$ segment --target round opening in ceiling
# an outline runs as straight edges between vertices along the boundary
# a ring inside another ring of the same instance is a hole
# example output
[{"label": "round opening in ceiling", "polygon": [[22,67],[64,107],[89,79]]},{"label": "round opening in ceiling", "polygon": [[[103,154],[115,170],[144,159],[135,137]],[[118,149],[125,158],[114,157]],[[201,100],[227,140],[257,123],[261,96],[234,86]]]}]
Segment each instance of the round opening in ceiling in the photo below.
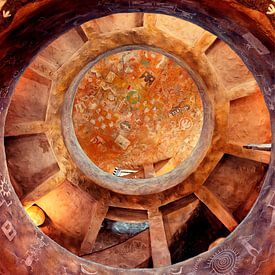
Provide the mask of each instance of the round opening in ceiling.
[{"label": "round opening in ceiling", "polygon": [[[150,193],[154,190],[164,190],[181,182],[191,174],[203,158],[211,141],[213,125],[211,105],[202,83],[193,71],[181,60],[174,56],[159,49],[145,46],[124,46],[104,53],[86,66],[74,80],[65,97],[62,122],[63,132],[66,144],[72,157],[80,169],[96,183],[115,191],[131,193]],[[131,190],[126,191],[122,184],[131,183]],[[138,184],[143,183],[142,189]],[[167,179],[162,177],[168,175]]]},{"label": "round opening in ceiling", "polygon": [[88,156],[98,167],[107,172],[119,176],[134,177],[149,177],[167,172],[189,156],[199,139],[203,122],[203,110],[202,103],[197,86],[187,71],[174,60],[158,52],[142,49],[135,49],[107,55],[94,64],[81,80],[77,88],[73,110],[73,122],[77,138],[82,148]]}]

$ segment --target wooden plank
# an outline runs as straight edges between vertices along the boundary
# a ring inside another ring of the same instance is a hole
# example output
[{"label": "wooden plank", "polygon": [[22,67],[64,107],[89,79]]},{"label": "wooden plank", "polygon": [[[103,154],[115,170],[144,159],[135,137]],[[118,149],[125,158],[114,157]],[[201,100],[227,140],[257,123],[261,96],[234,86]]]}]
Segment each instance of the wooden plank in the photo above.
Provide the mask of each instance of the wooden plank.
[{"label": "wooden plank", "polygon": [[156,176],[155,171],[155,169],[153,163],[149,164],[147,164],[143,165],[144,169],[144,172],[145,178],[151,178]]},{"label": "wooden plank", "polygon": [[155,268],[165,266],[171,265],[171,258],[165,231],[163,222],[163,218],[161,213],[158,209],[148,210],[149,227],[151,244],[151,247],[153,263],[153,264]]},{"label": "wooden plank", "polygon": [[28,194],[22,199],[22,203],[24,206],[25,207],[29,207],[41,198],[49,193],[55,189],[60,185],[66,180],[66,178],[63,172],[60,171],[55,174],[36,187],[35,189]]},{"label": "wooden plank", "polygon": [[255,80],[251,80],[240,84],[232,88],[228,91],[228,99],[231,100],[235,100],[244,97],[249,96],[258,92],[258,86],[256,81]]},{"label": "wooden plank", "polygon": [[209,189],[204,186],[202,186],[195,194],[201,202],[205,204],[209,209],[225,226],[230,232],[234,230],[238,223],[227,208],[226,208],[216,195],[209,190]]},{"label": "wooden plank", "polygon": [[100,230],[102,224],[107,214],[109,206],[108,200],[105,198],[101,198],[103,199],[98,200],[95,207],[93,212],[91,215],[91,219],[85,236],[83,241],[82,242],[81,247],[79,252],[79,256],[87,255],[92,253],[95,241]]},{"label": "wooden plank", "polygon": [[37,134],[45,132],[47,128],[45,122],[43,121],[35,121],[33,122],[22,123],[16,124],[12,124],[6,125],[5,130],[5,137],[12,136],[19,136],[26,135]]}]

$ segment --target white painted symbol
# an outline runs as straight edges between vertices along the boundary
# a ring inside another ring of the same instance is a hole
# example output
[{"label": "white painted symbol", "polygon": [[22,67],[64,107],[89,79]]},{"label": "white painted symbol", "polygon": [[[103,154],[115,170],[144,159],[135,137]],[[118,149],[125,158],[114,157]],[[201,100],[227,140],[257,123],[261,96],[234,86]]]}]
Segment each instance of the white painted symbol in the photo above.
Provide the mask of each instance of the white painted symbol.
[{"label": "white painted symbol", "polygon": [[182,118],[179,123],[179,127],[183,130],[187,130],[191,128],[193,125],[192,121],[188,118]]},{"label": "white painted symbol", "polygon": [[177,271],[171,270],[171,273],[169,274],[174,275],[180,275],[184,274],[183,271],[183,267],[179,267],[181,268]]},{"label": "white painted symbol", "polygon": [[275,100],[275,94],[274,89],[275,91],[275,86],[274,84],[272,88],[270,87],[265,87],[264,90],[266,96],[268,100],[268,103],[267,103],[270,109],[273,111],[275,110],[274,104]]},{"label": "white painted symbol", "polygon": [[167,58],[163,55],[160,61],[156,66],[157,70],[158,69],[162,66],[160,65],[163,65],[166,59]]},{"label": "white painted symbol", "polygon": [[[272,4],[271,3],[268,7],[268,9],[266,13],[266,14],[271,15],[275,14],[275,6]],[[275,2],[275,0],[271,0],[274,2]]]},{"label": "white painted symbol", "polygon": [[4,18],[7,18],[11,16],[11,15],[10,11],[7,11],[3,10],[2,14]]},{"label": "white painted symbol", "polygon": [[14,239],[17,233],[11,222],[8,220],[2,225],[1,230],[2,230],[4,234],[10,242]]},{"label": "white painted symbol", "polygon": [[8,208],[11,204],[12,206],[12,202],[13,201],[9,200],[9,198],[11,194],[11,189],[6,178],[2,178],[0,181],[0,196],[1,194],[0,199],[2,196],[2,200],[0,200],[0,208],[5,202]]},{"label": "white painted symbol", "polygon": [[41,253],[41,249],[44,247],[48,246],[47,242],[46,244],[43,236],[38,236],[38,233],[36,233],[37,238],[36,239],[34,243],[30,247],[27,251],[25,260],[21,260],[24,264],[32,269],[32,266],[33,262],[38,262]]},{"label": "white painted symbol", "polygon": [[255,264],[256,263],[256,259],[257,257],[260,253],[262,249],[258,250],[249,243],[250,240],[252,239],[253,235],[249,235],[251,236],[247,236],[239,237],[239,239],[241,243],[247,251],[253,258],[252,260],[252,264]]},{"label": "white painted symbol", "polygon": [[95,275],[99,273],[97,271],[93,271],[91,272],[87,271],[86,267],[87,269],[87,267],[83,265],[81,265],[81,271],[83,274],[94,275]]},{"label": "white painted symbol", "polygon": [[198,257],[200,258],[197,258],[194,264],[192,271],[189,275],[195,275],[197,273],[199,265],[202,259],[203,258]]},{"label": "white painted symbol", "polygon": [[85,103],[81,101],[82,102],[77,103],[75,106],[77,112],[82,113],[83,113],[86,107]]},{"label": "white painted symbol", "polygon": [[241,36],[260,54],[261,55],[265,55],[270,53],[270,52],[263,44],[259,39],[255,37],[252,33],[249,32]]},{"label": "white painted symbol", "polygon": [[209,268],[211,268],[211,273],[218,274],[223,274],[232,275],[236,273],[236,271],[238,263],[238,259],[239,253],[237,252],[233,249],[227,248],[223,248],[225,249],[220,250],[217,252],[209,259],[208,264]]},{"label": "white painted symbol", "polygon": [[99,136],[95,136],[97,137],[93,137],[90,141],[92,143],[97,145],[104,144],[105,144],[105,141],[103,140],[104,139]]}]

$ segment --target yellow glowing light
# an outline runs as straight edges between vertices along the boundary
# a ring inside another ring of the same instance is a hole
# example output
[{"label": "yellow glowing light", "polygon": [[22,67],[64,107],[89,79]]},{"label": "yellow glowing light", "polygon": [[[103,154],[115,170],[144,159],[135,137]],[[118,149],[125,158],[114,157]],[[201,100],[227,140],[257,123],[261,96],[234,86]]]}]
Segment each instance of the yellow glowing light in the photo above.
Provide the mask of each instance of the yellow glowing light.
[{"label": "yellow glowing light", "polygon": [[37,206],[32,206],[26,209],[26,210],[28,214],[36,226],[39,226],[43,224],[45,220],[45,214],[42,209]]}]

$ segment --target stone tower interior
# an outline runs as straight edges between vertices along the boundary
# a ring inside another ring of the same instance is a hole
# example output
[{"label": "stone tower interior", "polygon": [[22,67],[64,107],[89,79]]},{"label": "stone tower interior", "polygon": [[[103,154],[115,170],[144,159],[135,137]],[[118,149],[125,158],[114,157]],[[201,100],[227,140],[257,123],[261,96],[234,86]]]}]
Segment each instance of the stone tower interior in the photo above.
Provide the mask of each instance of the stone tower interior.
[{"label": "stone tower interior", "polygon": [[274,38],[275,0],[207,0],[203,1],[187,0],[148,1],[134,0],[95,1],[49,0],[0,0],[0,127],[2,136],[0,150],[0,275],[43,274],[94,274],[165,274],[270,275],[275,273],[275,178],[274,135],[275,129]]}]

